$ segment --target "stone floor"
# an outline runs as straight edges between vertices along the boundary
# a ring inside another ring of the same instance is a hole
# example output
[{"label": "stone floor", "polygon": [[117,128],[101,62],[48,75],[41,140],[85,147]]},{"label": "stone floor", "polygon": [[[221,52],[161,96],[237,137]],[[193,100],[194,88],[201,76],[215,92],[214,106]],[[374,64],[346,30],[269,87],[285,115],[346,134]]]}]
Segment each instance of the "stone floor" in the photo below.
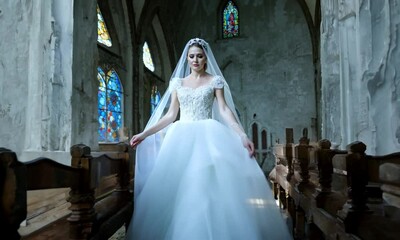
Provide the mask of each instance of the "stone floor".
[{"label": "stone floor", "polygon": [[124,226],[120,228],[113,236],[108,239],[110,240],[124,240],[125,238],[125,228]]}]

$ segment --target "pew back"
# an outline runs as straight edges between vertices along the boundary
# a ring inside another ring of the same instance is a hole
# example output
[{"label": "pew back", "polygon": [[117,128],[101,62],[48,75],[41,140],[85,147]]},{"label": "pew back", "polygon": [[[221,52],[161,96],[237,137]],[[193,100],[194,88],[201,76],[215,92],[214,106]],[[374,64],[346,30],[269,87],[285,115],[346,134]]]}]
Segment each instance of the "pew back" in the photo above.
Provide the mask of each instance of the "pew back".
[{"label": "pew back", "polygon": [[[309,233],[317,239],[321,238],[336,239],[374,239],[378,235],[386,239],[396,239],[400,233],[398,227],[400,223],[400,175],[398,170],[400,165],[400,153],[395,153],[383,156],[370,156],[365,154],[366,146],[361,142],[354,142],[348,145],[346,150],[331,149],[331,143],[327,140],[320,140],[317,146],[301,139],[299,144],[281,144],[275,145],[274,150],[276,161],[276,165],[270,175],[270,179],[273,183],[275,196],[279,201],[281,207],[285,209],[293,224],[293,234],[295,238],[301,239],[310,237]],[[318,168],[315,172],[315,164]]]},{"label": "pew back", "polygon": [[23,237],[23,239],[35,239],[41,236],[53,236],[53,238],[62,239],[72,238],[77,239],[87,239],[108,238],[123,225],[129,223],[133,210],[132,195],[129,186],[132,177],[129,172],[130,160],[129,148],[127,144],[119,144],[118,152],[96,153],[91,154],[90,149],[84,145],[76,145],[71,148],[71,166],[66,166],[48,158],[38,158],[25,163],[18,162],[16,154],[6,149],[0,149],[0,173],[5,173],[0,175],[0,190],[2,194],[2,204],[0,208],[2,225],[9,231],[5,234],[11,239],[19,239],[19,225],[27,216],[27,192],[34,190],[70,188],[69,196],[66,200],[70,205],[70,214],[66,217],[57,219],[49,225]]}]

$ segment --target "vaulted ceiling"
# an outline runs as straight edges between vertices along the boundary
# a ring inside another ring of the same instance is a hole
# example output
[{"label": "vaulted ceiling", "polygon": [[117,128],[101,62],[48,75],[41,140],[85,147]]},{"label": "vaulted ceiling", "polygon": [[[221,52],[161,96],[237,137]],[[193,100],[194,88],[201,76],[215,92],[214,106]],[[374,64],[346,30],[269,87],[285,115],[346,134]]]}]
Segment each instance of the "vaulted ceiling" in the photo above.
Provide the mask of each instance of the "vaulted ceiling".
[{"label": "vaulted ceiling", "polygon": [[[303,10],[305,15],[309,15],[314,23],[315,23],[316,19],[316,15],[318,19],[319,10],[316,11],[317,8],[319,8],[320,0],[297,0],[302,7]],[[161,0],[132,0],[134,11],[135,18],[135,22],[136,24],[140,23],[140,20],[142,16],[143,18],[142,14],[147,14],[147,12],[143,10],[145,5],[148,4],[157,4],[157,5],[161,4]],[[173,3],[179,2],[180,1],[172,0],[165,0],[167,1],[162,1],[164,6],[172,4],[173,5],[177,5]]]},{"label": "vaulted ceiling", "polygon": [[[176,54],[174,50],[166,52],[166,49],[174,49],[174,25],[180,23],[179,15],[185,14],[180,11],[187,11],[184,7],[185,1],[179,0],[127,0],[128,4],[133,11],[130,20],[134,22],[131,26],[135,28],[135,32],[140,34],[135,36],[135,41],[140,44],[144,42],[146,37],[148,39],[149,35],[155,36],[156,41],[160,44],[159,48],[162,53],[160,56],[169,57],[170,60],[176,58]],[[304,19],[307,23],[312,44],[313,60],[314,64],[317,64],[319,60],[319,42],[321,15],[320,10],[320,4],[321,0],[287,0],[288,3],[293,2],[293,4],[299,4],[304,15]],[[207,2],[200,1],[195,4],[207,4]],[[241,0],[236,0],[236,3],[240,6]],[[170,61],[164,61],[168,64],[171,64]]]}]

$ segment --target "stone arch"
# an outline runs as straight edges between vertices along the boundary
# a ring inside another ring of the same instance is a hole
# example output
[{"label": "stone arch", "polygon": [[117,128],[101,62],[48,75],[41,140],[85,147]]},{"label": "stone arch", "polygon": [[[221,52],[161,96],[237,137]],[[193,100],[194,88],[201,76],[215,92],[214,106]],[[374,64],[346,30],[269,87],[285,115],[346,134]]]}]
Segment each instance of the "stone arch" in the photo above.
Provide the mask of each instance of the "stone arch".
[{"label": "stone arch", "polygon": [[116,26],[119,24],[115,24],[115,20],[119,21],[114,17],[114,13],[118,13],[122,11],[118,5],[118,4],[113,3],[106,1],[98,1],[98,5],[99,7],[105,22],[106,23],[108,32],[112,41],[112,46],[110,47],[103,46],[102,44],[98,43],[98,45],[114,53],[115,54],[120,54],[121,49],[120,46],[120,42],[118,34],[118,29],[117,31]]},{"label": "stone arch", "polygon": [[120,82],[123,89],[122,109],[123,115],[122,128],[129,130],[133,128],[133,125],[135,113],[133,113],[132,104],[134,94],[133,90],[135,69],[132,64],[135,55],[132,40],[136,34],[131,29],[130,14],[132,14],[127,5],[114,1],[108,2],[102,1],[98,1],[98,5],[106,22],[107,26],[112,42],[112,46],[109,48],[97,43],[98,59],[97,65],[106,71],[114,69],[119,77]]},{"label": "stone arch", "polygon": [[[137,30],[138,35],[137,42],[138,47],[136,48],[140,54],[138,57],[139,60],[137,64],[138,70],[137,74],[138,78],[137,86],[139,90],[137,91],[138,97],[138,110],[142,116],[140,120],[141,122],[139,128],[143,128],[150,115],[150,98],[152,85],[156,84],[162,95],[168,85],[172,71],[171,63],[173,60],[171,52],[173,52],[172,47],[169,46],[169,42],[165,34],[165,27],[160,20],[159,15],[161,4],[160,2],[155,2],[149,5],[146,1],[142,9]],[[148,43],[152,56],[153,62],[155,66],[155,71],[152,73],[144,68],[144,65],[142,59],[142,47],[145,41]]]}]

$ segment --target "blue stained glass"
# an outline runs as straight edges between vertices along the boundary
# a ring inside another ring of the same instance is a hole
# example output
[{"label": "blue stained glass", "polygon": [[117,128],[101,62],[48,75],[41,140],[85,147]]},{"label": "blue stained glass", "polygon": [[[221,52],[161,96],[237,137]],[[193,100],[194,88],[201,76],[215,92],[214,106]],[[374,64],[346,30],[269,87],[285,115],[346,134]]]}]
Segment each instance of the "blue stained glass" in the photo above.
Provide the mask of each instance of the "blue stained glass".
[{"label": "blue stained glass", "polygon": [[226,6],[223,11],[223,37],[226,38],[230,38],[239,36],[239,14],[237,6],[231,1],[228,1],[227,5]]},{"label": "blue stained glass", "polygon": [[99,134],[98,141],[101,142],[105,142],[107,138],[106,137],[106,133],[107,129],[106,122],[107,117],[106,112],[107,111],[99,109],[98,112],[98,116],[99,128],[98,132]]},{"label": "blue stained glass", "polygon": [[98,73],[97,77],[99,82],[98,95],[98,108],[101,109],[106,109],[106,100],[105,89],[106,85],[104,79],[104,72],[100,69],[102,68],[98,68]]},{"label": "blue stained glass", "polygon": [[109,111],[120,112],[121,112],[121,98],[120,93],[112,90],[107,90],[107,108]]},{"label": "blue stained glass", "polygon": [[157,86],[154,85],[152,88],[152,92],[150,101],[151,105],[151,114],[153,113],[159,103],[161,99],[161,95],[159,91],[157,90]]},{"label": "blue stained glass", "polygon": [[108,111],[108,119],[107,133],[107,137],[110,142],[117,142],[119,141],[119,137],[118,130],[119,130],[122,123],[122,117],[120,113]]},{"label": "blue stained glass", "polygon": [[105,93],[106,93],[104,88],[99,88],[98,93],[98,108],[100,109],[104,109],[102,110],[106,109],[106,97]]},{"label": "blue stained glass", "polygon": [[105,77],[106,79],[105,74],[101,67],[97,67],[98,73],[99,75],[100,73],[100,77],[98,74],[98,79],[99,77],[103,79],[104,82]]},{"label": "blue stained glass", "polygon": [[119,137],[118,133],[122,126],[122,87],[118,76],[116,72],[112,69],[105,75],[103,70],[98,66],[98,75],[97,77],[99,82],[98,95],[98,110],[99,120],[98,118],[99,126],[99,142],[119,142]]},{"label": "blue stained glass", "polygon": [[117,91],[122,91],[121,86],[118,75],[117,74],[114,70],[110,70],[107,75],[108,75],[107,82],[107,84],[108,88]]}]

